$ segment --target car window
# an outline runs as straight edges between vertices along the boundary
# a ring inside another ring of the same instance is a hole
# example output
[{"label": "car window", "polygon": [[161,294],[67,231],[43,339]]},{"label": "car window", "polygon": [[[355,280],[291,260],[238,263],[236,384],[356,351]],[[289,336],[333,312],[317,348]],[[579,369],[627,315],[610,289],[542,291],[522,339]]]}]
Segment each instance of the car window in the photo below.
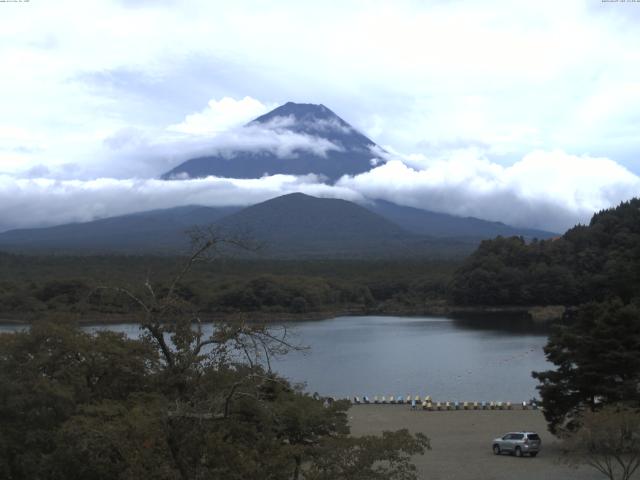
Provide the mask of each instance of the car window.
[{"label": "car window", "polygon": [[540,440],[540,439],[539,435],[534,433],[535,434],[529,434],[527,435],[529,439],[534,440]]},{"label": "car window", "polygon": [[511,434],[507,434],[503,436],[502,439],[504,440],[508,440],[512,438],[512,435]]},{"label": "car window", "polygon": [[513,434],[511,439],[520,440],[524,438],[524,434]]}]

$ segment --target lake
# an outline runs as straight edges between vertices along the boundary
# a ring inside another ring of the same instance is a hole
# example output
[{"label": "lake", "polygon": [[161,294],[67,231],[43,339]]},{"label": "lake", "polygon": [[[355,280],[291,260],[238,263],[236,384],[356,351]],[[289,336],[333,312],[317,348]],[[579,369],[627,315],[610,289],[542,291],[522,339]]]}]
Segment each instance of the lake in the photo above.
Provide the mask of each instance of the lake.
[{"label": "lake", "polygon": [[[336,318],[322,321],[288,322],[286,325],[296,344],[309,346],[307,351],[296,351],[272,361],[272,368],[294,382],[306,382],[308,391],[339,397],[369,395],[431,395],[434,400],[467,401],[522,401],[537,396],[536,382],[531,376],[532,370],[545,370],[553,367],[545,360],[543,349],[547,339],[547,332],[517,321],[506,322],[487,319],[466,321],[435,317],[356,316]],[[90,331],[108,329],[125,333],[131,337],[137,337],[139,330],[136,324],[118,324],[84,327]],[[15,330],[17,326],[0,326],[0,332]]]}]

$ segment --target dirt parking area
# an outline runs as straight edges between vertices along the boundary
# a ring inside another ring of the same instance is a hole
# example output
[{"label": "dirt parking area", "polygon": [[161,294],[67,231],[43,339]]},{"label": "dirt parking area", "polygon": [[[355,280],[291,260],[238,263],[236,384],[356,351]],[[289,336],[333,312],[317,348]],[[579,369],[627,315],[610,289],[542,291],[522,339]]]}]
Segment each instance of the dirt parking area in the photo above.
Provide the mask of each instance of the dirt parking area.
[{"label": "dirt parking area", "polygon": [[[414,458],[421,479],[438,480],[539,480],[603,480],[603,476],[591,468],[584,466],[577,468],[566,465],[560,459],[559,441],[547,432],[545,420],[541,412],[536,410],[505,410],[435,411],[411,410],[407,405],[355,405],[348,411],[353,435],[378,434],[383,431],[407,428],[412,432],[422,432],[430,438],[432,450]],[[543,449],[537,457],[518,458],[507,455],[494,456],[491,449],[491,439],[510,431],[535,431],[541,436]]]}]

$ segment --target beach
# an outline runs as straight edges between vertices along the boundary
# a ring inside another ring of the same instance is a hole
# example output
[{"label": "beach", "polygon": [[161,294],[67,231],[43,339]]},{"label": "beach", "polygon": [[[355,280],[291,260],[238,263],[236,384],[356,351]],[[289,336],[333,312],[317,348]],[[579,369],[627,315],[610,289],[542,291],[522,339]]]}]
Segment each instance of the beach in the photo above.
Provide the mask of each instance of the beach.
[{"label": "beach", "polygon": [[[542,412],[538,410],[493,410],[437,411],[412,410],[406,405],[354,405],[348,413],[353,435],[379,434],[385,430],[409,429],[413,433],[422,432],[430,438],[432,449],[413,459],[418,469],[420,479],[439,480],[538,480],[601,480],[603,476],[590,467],[582,466],[578,468],[567,465],[561,460],[560,441],[548,432]],[[518,458],[508,455],[495,456],[492,452],[492,439],[511,431],[533,431],[538,433],[542,440],[542,449],[539,456]]]}]

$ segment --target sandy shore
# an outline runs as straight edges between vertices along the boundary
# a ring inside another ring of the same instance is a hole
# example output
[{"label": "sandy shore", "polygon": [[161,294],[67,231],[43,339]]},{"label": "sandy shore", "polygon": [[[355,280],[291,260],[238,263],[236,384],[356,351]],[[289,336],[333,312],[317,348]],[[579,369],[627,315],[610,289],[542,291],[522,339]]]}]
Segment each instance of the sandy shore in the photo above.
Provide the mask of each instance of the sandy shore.
[{"label": "sandy shore", "polygon": [[[422,432],[431,439],[432,450],[414,459],[420,474],[419,479],[440,480],[450,479],[461,480],[539,480],[601,480],[603,475],[588,467],[573,468],[560,462],[559,441],[547,432],[545,421],[541,412],[532,410],[490,411],[449,411],[429,412],[420,410],[412,411],[408,406],[394,405],[355,405],[348,411],[353,435],[378,434],[384,430],[407,428],[413,432]],[[491,440],[505,432],[520,430],[536,431],[541,437],[543,450],[536,458],[527,457],[519,458],[507,455],[495,456],[491,450]]]}]

